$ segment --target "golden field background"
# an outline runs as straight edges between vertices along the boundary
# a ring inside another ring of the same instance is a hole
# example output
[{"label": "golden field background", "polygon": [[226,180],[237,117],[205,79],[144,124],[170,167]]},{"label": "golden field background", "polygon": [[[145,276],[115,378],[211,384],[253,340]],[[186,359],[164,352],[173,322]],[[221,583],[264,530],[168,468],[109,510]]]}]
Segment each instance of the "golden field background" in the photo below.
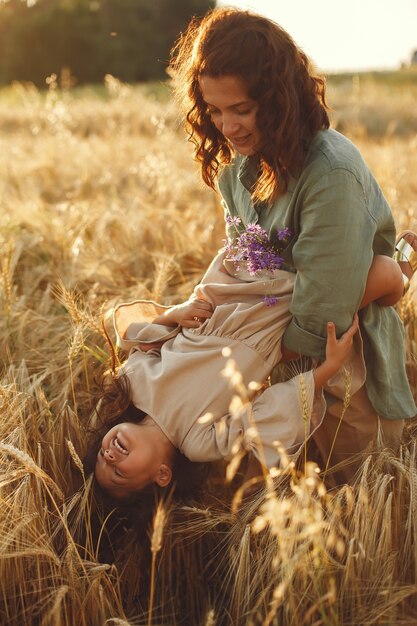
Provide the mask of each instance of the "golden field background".
[{"label": "golden field background", "polygon": [[[0,385],[0,486],[0,624],[78,625],[82,626],[142,624],[175,625],[373,625],[416,624],[417,617],[417,468],[415,428],[410,424],[401,453],[373,452],[366,457],[356,485],[327,491],[312,464],[299,475],[291,466],[236,509],[230,505],[240,478],[226,485],[219,470],[206,487],[210,495],[189,503],[164,505],[141,537],[120,527],[115,552],[106,562],[101,555],[89,477],[84,477],[79,458],[85,454],[86,437],[94,406],[95,376],[109,365],[100,322],[103,312],[117,301],[148,297],[169,304],[186,299],[223,240],[222,214],[216,194],[204,188],[166,86],[129,87],[108,76],[104,88],[61,91],[53,80],[46,94],[21,84],[0,92],[0,348],[3,362]],[[333,125],[352,138],[360,148],[393,208],[399,230],[417,227],[417,74],[399,74],[380,79],[371,76],[335,77],[328,86]],[[413,289],[399,306],[406,325],[410,377],[416,394]]]}]

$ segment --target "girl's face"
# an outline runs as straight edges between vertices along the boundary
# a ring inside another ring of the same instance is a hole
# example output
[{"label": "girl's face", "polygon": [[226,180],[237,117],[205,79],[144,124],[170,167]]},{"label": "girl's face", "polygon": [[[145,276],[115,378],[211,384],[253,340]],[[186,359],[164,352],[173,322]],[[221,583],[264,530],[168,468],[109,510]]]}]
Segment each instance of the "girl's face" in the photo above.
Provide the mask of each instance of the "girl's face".
[{"label": "girl's face", "polygon": [[150,422],[132,423],[122,423],[110,429],[103,438],[101,447],[98,453],[95,468],[95,476],[101,488],[114,497],[123,499],[142,489],[154,481],[161,486],[166,486],[170,481],[172,477],[167,451],[170,448],[165,445],[163,433],[155,423]]},{"label": "girl's face", "polygon": [[199,78],[199,85],[211,119],[216,128],[231,142],[236,151],[245,156],[249,156],[255,153],[260,142],[260,133],[257,126],[256,118],[258,107],[257,102],[249,97],[245,83],[237,76],[212,77],[204,75]]}]

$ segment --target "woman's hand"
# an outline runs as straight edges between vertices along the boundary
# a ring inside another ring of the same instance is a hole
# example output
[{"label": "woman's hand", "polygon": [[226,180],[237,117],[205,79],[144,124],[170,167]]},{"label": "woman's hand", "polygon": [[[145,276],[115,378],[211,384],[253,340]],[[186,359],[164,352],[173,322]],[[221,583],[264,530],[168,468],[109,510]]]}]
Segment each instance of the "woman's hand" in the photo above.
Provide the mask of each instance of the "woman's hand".
[{"label": "woman's hand", "polygon": [[153,322],[170,326],[174,326],[179,325],[186,328],[197,328],[201,326],[204,321],[212,316],[213,308],[209,302],[201,299],[191,299],[178,305],[173,306],[161,315],[156,318]]},{"label": "woman's hand", "polygon": [[345,362],[349,355],[353,344],[353,338],[359,327],[358,316],[356,312],[352,324],[346,332],[337,340],[336,335],[335,326],[333,322],[328,322],[327,327],[326,359],[313,372],[316,387],[316,391],[320,389],[333,376],[338,372]]}]

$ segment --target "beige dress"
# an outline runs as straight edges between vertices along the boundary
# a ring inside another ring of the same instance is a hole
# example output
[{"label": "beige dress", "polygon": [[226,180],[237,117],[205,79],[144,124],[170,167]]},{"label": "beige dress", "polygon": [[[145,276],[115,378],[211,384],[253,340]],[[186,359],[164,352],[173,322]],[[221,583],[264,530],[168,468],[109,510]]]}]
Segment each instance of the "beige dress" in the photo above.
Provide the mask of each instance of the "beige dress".
[{"label": "beige dress", "polygon": [[[175,446],[192,461],[211,461],[231,458],[241,443],[253,451],[261,462],[274,467],[279,461],[278,445],[293,454],[321,421],[326,409],[323,393],[315,394],[312,371],[300,374],[288,381],[270,386],[253,400],[250,407],[230,414],[229,406],[235,392],[228,377],[223,372],[229,358],[233,360],[245,386],[251,382],[264,383],[281,356],[281,338],[291,318],[289,311],[295,274],[277,269],[272,276],[266,275],[254,278],[242,271],[226,270],[221,251],[215,258],[194,293],[194,297],[211,302],[214,314],[197,329],[175,328],[152,323],[153,319],[167,308],[150,301],[137,301],[117,306],[112,313],[118,346],[130,352],[120,371],[129,378],[132,403],[152,417]],[[344,396],[343,375],[330,381],[332,392]],[[163,341],[162,347],[145,352],[137,345]],[[278,297],[276,305],[268,306],[261,299],[265,295]],[[231,354],[224,357],[223,348],[228,348]],[[355,387],[363,385],[363,380],[354,382]]]}]

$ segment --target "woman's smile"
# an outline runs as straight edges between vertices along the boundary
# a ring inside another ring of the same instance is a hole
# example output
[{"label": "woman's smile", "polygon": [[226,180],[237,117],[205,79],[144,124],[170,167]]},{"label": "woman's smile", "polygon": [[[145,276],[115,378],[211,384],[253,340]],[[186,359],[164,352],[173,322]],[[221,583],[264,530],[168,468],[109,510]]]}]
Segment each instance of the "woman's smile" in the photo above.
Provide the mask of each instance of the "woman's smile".
[{"label": "woman's smile", "polygon": [[237,146],[237,147],[242,146],[250,139],[251,135],[252,134],[247,134],[247,135],[239,137],[228,137],[228,138],[233,144]]}]

